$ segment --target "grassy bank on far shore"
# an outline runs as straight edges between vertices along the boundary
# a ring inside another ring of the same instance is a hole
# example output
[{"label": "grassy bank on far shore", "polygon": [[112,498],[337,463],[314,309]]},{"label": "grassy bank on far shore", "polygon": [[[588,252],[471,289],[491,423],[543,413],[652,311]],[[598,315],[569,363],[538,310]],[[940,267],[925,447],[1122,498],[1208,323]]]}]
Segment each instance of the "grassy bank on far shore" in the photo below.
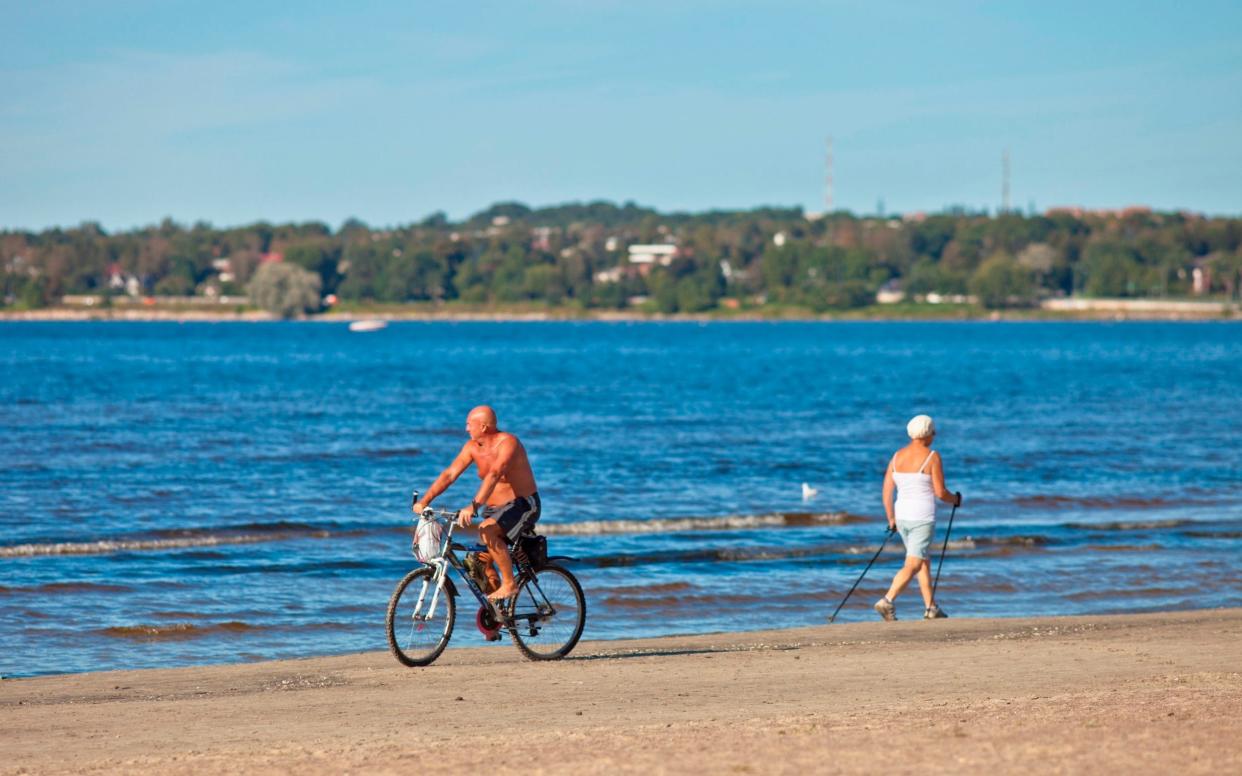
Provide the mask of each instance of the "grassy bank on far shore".
[{"label": "grassy bank on far shore", "polygon": [[[1171,321],[1242,320],[1242,309],[1187,309],[1174,301],[1164,308],[1156,301],[1143,310],[1089,309],[1059,310],[1032,308],[990,310],[974,304],[936,304],[909,302],[868,306],[845,310],[815,311],[805,307],[778,305],[715,309],[701,312],[668,314],[640,307],[611,310],[568,305],[554,306],[537,303],[476,304],[460,302],[427,303],[342,303],[325,312],[298,319],[304,321],[336,322],[370,318],[389,320],[477,320],[522,321],[552,320],[611,321],[983,321],[1164,320]],[[160,302],[154,305],[60,306],[32,309],[0,309],[0,320],[55,321],[272,321],[274,316],[253,306],[233,304],[216,306]]]}]

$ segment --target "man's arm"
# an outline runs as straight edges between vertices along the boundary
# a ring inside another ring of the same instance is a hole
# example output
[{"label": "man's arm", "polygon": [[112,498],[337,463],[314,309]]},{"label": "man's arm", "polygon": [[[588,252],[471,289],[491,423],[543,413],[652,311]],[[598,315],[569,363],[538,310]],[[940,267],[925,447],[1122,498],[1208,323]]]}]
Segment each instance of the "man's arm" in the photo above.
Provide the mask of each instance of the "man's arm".
[{"label": "man's arm", "polygon": [[468,442],[454,460],[437,478],[419,501],[413,505],[413,512],[421,512],[425,507],[429,506],[434,499],[452,485],[456,480],[470,465],[473,460]]}]

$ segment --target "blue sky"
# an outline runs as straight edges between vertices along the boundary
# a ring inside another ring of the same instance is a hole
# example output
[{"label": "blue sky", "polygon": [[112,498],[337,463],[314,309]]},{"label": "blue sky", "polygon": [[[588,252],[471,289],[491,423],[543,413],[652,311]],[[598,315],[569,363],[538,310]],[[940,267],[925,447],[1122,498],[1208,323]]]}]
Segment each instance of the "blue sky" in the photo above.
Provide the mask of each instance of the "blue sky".
[{"label": "blue sky", "polygon": [[374,225],[406,224],[439,209],[459,218],[503,199],[539,205],[607,198],[679,211],[780,205],[822,210],[825,136],[835,138],[836,204],[856,212],[934,210],[953,205],[995,208],[1000,201],[1002,151],[1011,150],[1013,205],[1114,207],[1137,204],[1218,214],[1242,213],[1242,3],[1066,2],[624,2],[426,3],[394,2],[206,3],[111,0],[3,2],[0,30],[0,227],[35,228],[94,220],[114,230],[173,219],[227,225],[256,221],[321,220],[335,226],[352,216]]}]

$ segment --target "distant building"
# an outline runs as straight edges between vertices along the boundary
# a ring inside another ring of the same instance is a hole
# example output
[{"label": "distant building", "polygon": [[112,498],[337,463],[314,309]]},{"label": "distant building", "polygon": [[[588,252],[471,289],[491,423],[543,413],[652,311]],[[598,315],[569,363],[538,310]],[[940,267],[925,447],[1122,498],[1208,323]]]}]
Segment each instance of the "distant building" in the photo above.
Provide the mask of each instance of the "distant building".
[{"label": "distant building", "polygon": [[108,283],[108,288],[115,291],[122,290],[129,296],[137,296],[141,289],[141,285],[138,279],[131,274],[124,273],[119,263],[113,263],[109,265],[108,272],[109,276]]},{"label": "distant building", "polygon": [[669,244],[639,244],[629,246],[628,251],[629,262],[638,265],[657,265],[666,267],[670,265],[678,253],[678,246]]},{"label": "distant building", "polygon": [[553,231],[551,227],[537,227],[532,230],[532,237],[531,246],[532,250],[543,251],[549,251],[551,247],[551,236]]},{"label": "distant building", "polygon": [[222,258],[214,259],[211,264],[212,268],[217,272],[220,282],[225,283],[232,282],[235,278],[232,268],[230,259],[226,257]]},{"label": "distant building", "polygon": [[893,304],[898,303],[904,300],[906,295],[900,285],[899,281],[895,279],[887,282],[876,292],[876,304]]},{"label": "distant building", "polygon": [[1210,292],[1212,277],[1211,269],[1202,258],[1196,261],[1191,273],[1192,283],[1192,293],[1197,296],[1204,295]]},{"label": "distant building", "polygon": [[619,282],[624,274],[621,265],[597,272],[594,277],[597,283],[612,283]]}]

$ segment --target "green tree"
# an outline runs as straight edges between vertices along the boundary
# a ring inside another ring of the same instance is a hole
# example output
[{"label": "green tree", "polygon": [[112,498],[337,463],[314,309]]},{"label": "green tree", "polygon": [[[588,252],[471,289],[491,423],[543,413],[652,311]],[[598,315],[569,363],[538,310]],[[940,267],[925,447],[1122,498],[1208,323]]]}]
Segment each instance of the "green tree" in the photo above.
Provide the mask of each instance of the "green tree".
[{"label": "green tree", "polygon": [[48,301],[45,281],[40,278],[29,278],[22,287],[17,299],[17,305],[22,308],[29,309],[36,309],[46,306]]},{"label": "green tree", "polygon": [[913,266],[905,280],[904,289],[907,294],[913,296],[924,296],[931,293],[946,295],[964,294],[967,290],[967,280],[962,274],[954,272],[929,259],[922,259]]},{"label": "green tree", "polygon": [[618,282],[610,282],[596,285],[590,299],[591,306],[603,308],[618,309],[625,307],[627,302],[627,297],[624,286]]},{"label": "green tree", "polygon": [[176,273],[165,276],[155,283],[153,291],[157,294],[163,296],[189,296],[193,294],[194,288],[193,281],[185,275],[180,273]]},{"label": "green tree", "polygon": [[541,300],[553,305],[559,304],[564,301],[567,291],[563,276],[559,268],[551,264],[536,264],[525,269],[522,286],[524,295],[530,299]]},{"label": "green tree", "polygon": [[657,310],[662,313],[676,313],[679,309],[677,287],[677,280],[666,272],[659,272],[649,276],[648,282],[652,292],[651,297]]},{"label": "green tree", "polygon": [[255,305],[282,318],[291,318],[319,310],[321,283],[318,275],[295,265],[280,262],[264,264],[255,273],[249,286],[250,297]]},{"label": "green tree", "polygon": [[976,295],[983,306],[992,309],[1028,305],[1032,302],[1034,288],[1030,271],[1016,262],[1007,254],[998,253],[985,260],[973,274],[970,281],[970,290]]},{"label": "green tree", "polygon": [[1207,265],[1217,281],[1222,285],[1226,294],[1229,299],[1236,299],[1242,287],[1242,252],[1222,250],[1212,254],[1208,260]]},{"label": "green tree", "polygon": [[1133,250],[1125,244],[1113,242],[1100,242],[1088,246],[1082,267],[1085,278],[1082,289],[1086,295],[1100,297],[1120,297],[1133,296],[1142,286],[1142,273]]},{"label": "green tree", "polygon": [[849,309],[867,306],[874,303],[876,290],[865,281],[853,279],[852,280],[834,281],[823,284],[811,302],[811,307],[817,311],[822,311],[830,309]]},{"label": "green tree", "polygon": [[318,274],[321,280],[321,288],[330,291],[335,289],[339,281],[337,270],[340,253],[332,244],[324,240],[294,245],[284,249],[284,261]]},{"label": "green tree", "polygon": [[714,306],[715,302],[709,290],[701,280],[694,276],[688,276],[677,281],[675,287],[676,308],[683,312],[691,313],[704,311]]}]

